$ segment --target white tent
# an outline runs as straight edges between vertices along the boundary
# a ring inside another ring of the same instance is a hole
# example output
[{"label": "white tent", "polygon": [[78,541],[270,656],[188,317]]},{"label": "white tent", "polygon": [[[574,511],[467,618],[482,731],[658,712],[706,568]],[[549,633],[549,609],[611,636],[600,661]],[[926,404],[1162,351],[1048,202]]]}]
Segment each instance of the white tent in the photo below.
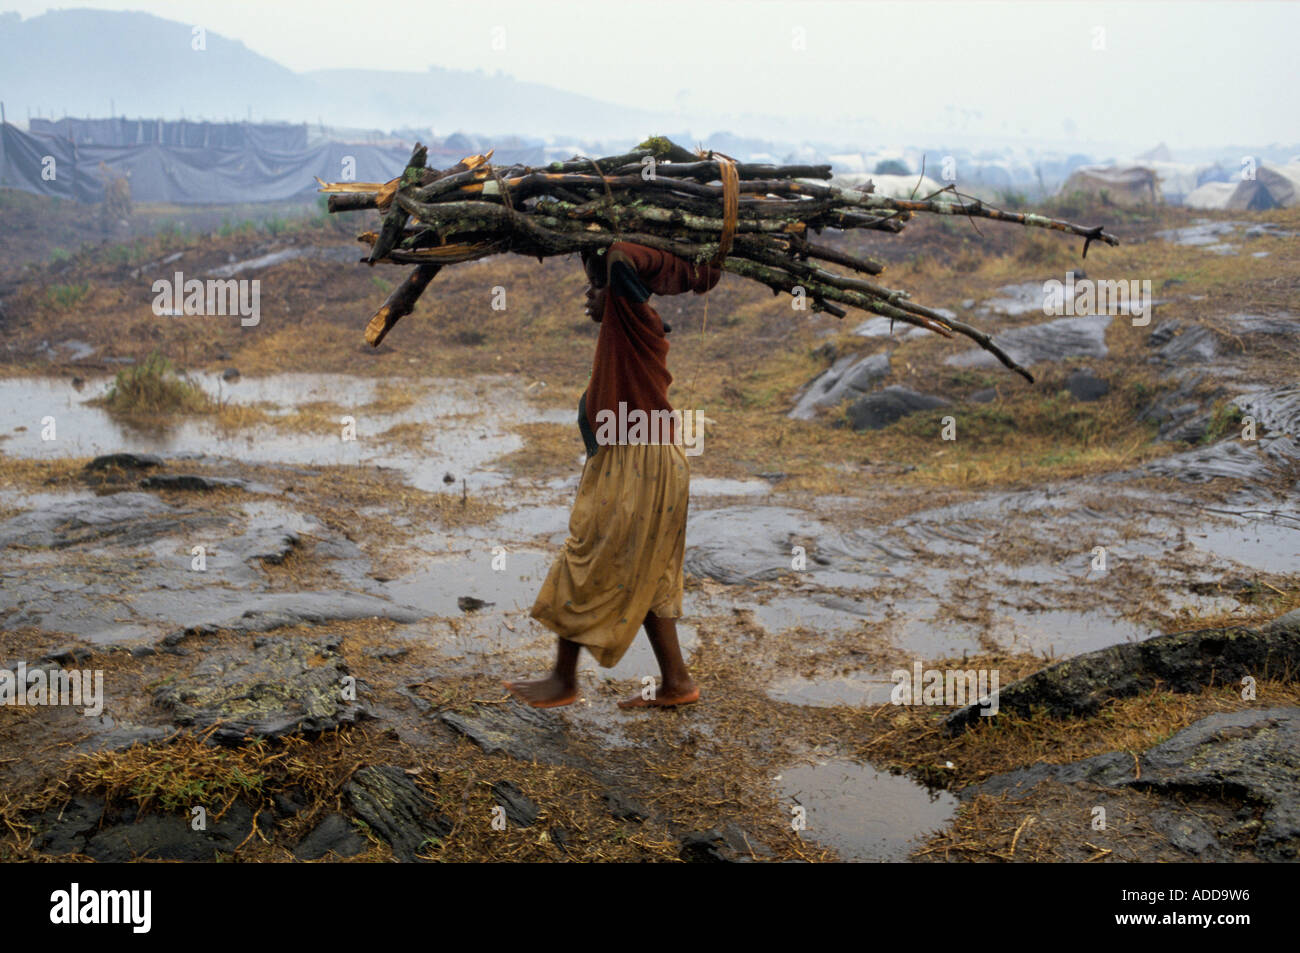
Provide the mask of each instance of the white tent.
[{"label": "white tent", "polygon": [[1283,166],[1260,166],[1256,169],[1254,179],[1239,182],[1226,203],[1226,208],[1233,210],[1261,210],[1290,207],[1300,203],[1300,163]]},{"label": "white tent", "polygon": [[1185,197],[1183,204],[1190,208],[1206,210],[1221,210],[1226,208],[1228,200],[1237,187],[1237,183],[1231,182],[1208,182],[1195,189]]},{"label": "white tent", "polygon": [[1198,176],[1204,167],[1192,164],[1169,161],[1149,160],[1140,164],[1153,170],[1156,174],[1160,191],[1165,201],[1174,204],[1185,202],[1186,197],[1198,187]]}]

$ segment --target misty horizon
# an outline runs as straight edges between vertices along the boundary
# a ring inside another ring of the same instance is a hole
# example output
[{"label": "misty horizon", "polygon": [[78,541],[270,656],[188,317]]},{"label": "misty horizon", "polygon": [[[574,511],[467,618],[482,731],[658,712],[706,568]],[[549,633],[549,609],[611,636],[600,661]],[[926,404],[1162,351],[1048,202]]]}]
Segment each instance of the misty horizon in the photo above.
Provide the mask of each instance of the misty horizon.
[{"label": "misty horizon", "polygon": [[[526,88],[535,98],[520,134],[537,135],[548,119],[534,103],[557,102],[555,135],[603,139],[668,129],[700,137],[723,131],[742,137],[880,147],[939,145],[975,149],[1020,143],[1071,151],[1133,155],[1163,143],[1176,153],[1300,143],[1300,117],[1283,107],[1300,74],[1285,39],[1300,34],[1300,6],[1281,4],[1014,4],[766,3],[754,8],[707,2],[691,4],[690,29],[681,29],[683,4],[659,4],[645,17],[586,2],[555,9],[508,2],[427,6],[400,2],[380,5],[385,15],[349,19],[345,32],[335,28],[343,14],[288,0],[270,7],[235,1],[216,10],[198,2],[87,2],[78,11],[142,11],[179,25],[174,37],[151,45],[157,63],[176,73],[186,68],[182,54],[213,55],[221,44],[266,58],[268,77],[230,79],[208,101],[227,103],[223,114],[177,101],[170,109],[157,83],[104,78],[60,97],[50,77],[24,87],[16,77],[5,77],[9,119],[26,115],[119,115],[300,122],[385,129],[428,126],[447,133],[505,134],[513,130],[441,123],[427,92],[410,103],[384,89],[362,89],[360,69],[427,78],[431,70],[462,71],[500,99]],[[10,3],[2,27],[56,20],[70,11],[39,2]],[[295,78],[315,84],[311,92],[274,91],[274,80]],[[394,22],[420,22],[422,18],[439,26],[428,31],[390,29]],[[192,31],[204,31],[207,50],[188,51]],[[604,35],[635,36],[634,50]]]}]

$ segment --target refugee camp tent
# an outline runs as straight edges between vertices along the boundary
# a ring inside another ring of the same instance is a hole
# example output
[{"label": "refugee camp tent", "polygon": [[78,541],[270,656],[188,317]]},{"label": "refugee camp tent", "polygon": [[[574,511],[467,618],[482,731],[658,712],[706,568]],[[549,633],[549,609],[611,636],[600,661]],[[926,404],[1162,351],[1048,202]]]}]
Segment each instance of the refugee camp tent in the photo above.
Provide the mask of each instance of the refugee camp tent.
[{"label": "refugee camp tent", "polygon": [[1236,175],[1216,161],[1214,164],[1202,167],[1197,176],[1197,186],[1203,185],[1209,182],[1232,182],[1235,186],[1237,179]]},{"label": "refugee camp tent", "polygon": [[343,168],[350,168],[360,181],[385,181],[409,153],[406,148],[327,142],[303,150],[283,151],[260,148],[254,135],[239,149],[199,148],[153,142],[134,145],[81,144],[69,138],[25,133],[9,122],[0,126],[0,187],[91,203],[102,201],[106,176],[127,178],[134,201],[182,204],[213,204],[274,201],[316,194],[315,177],[337,178]]},{"label": "refugee camp tent", "polygon": [[1185,202],[1186,197],[1200,185],[1199,174],[1203,167],[1189,163],[1155,160],[1140,162],[1141,167],[1149,168],[1157,175],[1159,189],[1165,202],[1172,204],[1181,204]]},{"label": "refugee camp tent", "polygon": [[1281,166],[1258,166],[1253,179],[1240,181],[1228,199],[1225,207],[1232,210],[1262,210],[1290,207],[1300,203],[1300,163]]},{"label": "refugee camp tent", "polygon": [[1228,200],[1237,187],[1236,183],[1228,182],[1210,181],[1199,186],[1186,196],[1183,203],[1186,207],[1205,210],[1221,210],[1226,208]]},{"label": "refugee camp tent", "polygon": [[231,150],[248,148],[266,152],[301,152],[308,148],[307,124],[235,122],[231,123],[179,120],[128,119],[124,117],[102,119],[66,117],[57,120],[36,118],[29,121],[28,133],[71,141],[80,146],[133,146],[153,144],[176,147]]},{"label": "refugee camp tent", "polygon": [[1159,203],[1161,196],[1156,173],[1152,168],[1141,166],[1118,167],[1100,166],[1085,166],[1075,170],[1063,184],[1059,192],[1062,196],[1080,193],[1097,197],[1114,205],[1129,206]]}]

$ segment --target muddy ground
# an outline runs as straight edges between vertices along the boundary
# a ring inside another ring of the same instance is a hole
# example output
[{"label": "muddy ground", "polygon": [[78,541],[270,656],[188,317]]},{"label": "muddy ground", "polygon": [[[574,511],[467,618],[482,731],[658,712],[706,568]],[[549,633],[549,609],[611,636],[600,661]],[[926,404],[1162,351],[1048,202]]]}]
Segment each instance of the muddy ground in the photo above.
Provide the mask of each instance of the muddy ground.
[{"label": "muddy ground", "polygon": [[[730,276],[708,297],[659,301],[672,332],[673,402],[709,418],[693,471],[683,638],[704,701],[685,710],[630,714],[614,707],[657,671],[643,638],[613,671],[584,660],[579,704],[536,713],[508,700],[499,679],[543,670],[553,642],[527,611],[565,532],[583,454],[573,412],[588,371],[596,328],[582,316],[577,262],[494,259],[448,270],[377,351],[361,343],[365,320],[400,276],[358,264],[348,227],[321,221],[99,243],[0,273],[0,667],[103,672],[103,713],[66,706],[0,706],[0,855],[8,859],[701,860],[1294,860],[1300,831],[1297,772],[1285,756],[1297,734],[1293,624],[1274,624],[1247,654],[1197,677],[1105,675],[1069,713],[1034,702],[952,732],[953,703],[892,705],[896,669],[996,672],[1000,686],[1108,648],[1208,628],[1240,633],[1300,607],[1299,211],[1214,217],[1094,208],[1063,211],[1111,225],[1124,244],[1080,254],[1079,242],[988,224],[919,221],[858,246],[890,263],[883,278],[994,333],[1036,371],[1032,386],[962,345],[862,317],[810,316]],[[1125,315],[1062,318],[1043,333],[1042,282],[1075,268],[1099,278],[1150,279],[1157,304],[1146,326]],[[261,322],[244,328],[236,317],[155,317],[152,282],[176,273],[261,280]],[[200,413],[122,414],[102,405],[116,375],[158,351],[212,398]],[[1202,663],[1224,640],[1196,638]]]}]

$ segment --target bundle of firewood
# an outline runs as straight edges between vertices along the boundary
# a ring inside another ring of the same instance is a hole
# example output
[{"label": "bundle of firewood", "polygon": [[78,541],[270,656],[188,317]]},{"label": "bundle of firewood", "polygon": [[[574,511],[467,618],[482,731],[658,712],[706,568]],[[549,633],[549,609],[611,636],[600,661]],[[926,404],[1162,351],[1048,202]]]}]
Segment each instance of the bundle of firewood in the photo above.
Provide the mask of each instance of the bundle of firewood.
[{"label": "bundle of firewood", "polygon": [[[402,176],[386,183],[320,183],[331,212],[376,209],[383,213],[382,226],[358,236],[371,250],[362,261],[416,266],[369,321],[365,339],[374,346],[407,314],[442,267],[505,252],[542,257],[601,249],[621,240],[644,244],[760,282],[773,290],[803,297],[810,308],[843,317],[846,305],[952,337],[953,332],[967,336],[1032,382],[1032,376],[998,348],[987,333],[912,301],[907,292],[888,288],[873,280],[885,266],[818,240],[824,230],[866,229],[899,232],[914,212],[993,219],[1066,232],[1085,238],[1084,255],[1091,240],[1119,244],[1110,233],[1036,215],[1002,211],[948,188],[939,193],[907,200],[826,184],[832,175],[830,166],[747,164],[713,152],[693,153],[663,138],[652,138],[631,152],[599,158],[577,158],[539,168],[491,165],[491,153],[469,157],[447,170],[426,169],[427,149],[417,144]],[[856,274],[828,270],[827,263]]]}]

